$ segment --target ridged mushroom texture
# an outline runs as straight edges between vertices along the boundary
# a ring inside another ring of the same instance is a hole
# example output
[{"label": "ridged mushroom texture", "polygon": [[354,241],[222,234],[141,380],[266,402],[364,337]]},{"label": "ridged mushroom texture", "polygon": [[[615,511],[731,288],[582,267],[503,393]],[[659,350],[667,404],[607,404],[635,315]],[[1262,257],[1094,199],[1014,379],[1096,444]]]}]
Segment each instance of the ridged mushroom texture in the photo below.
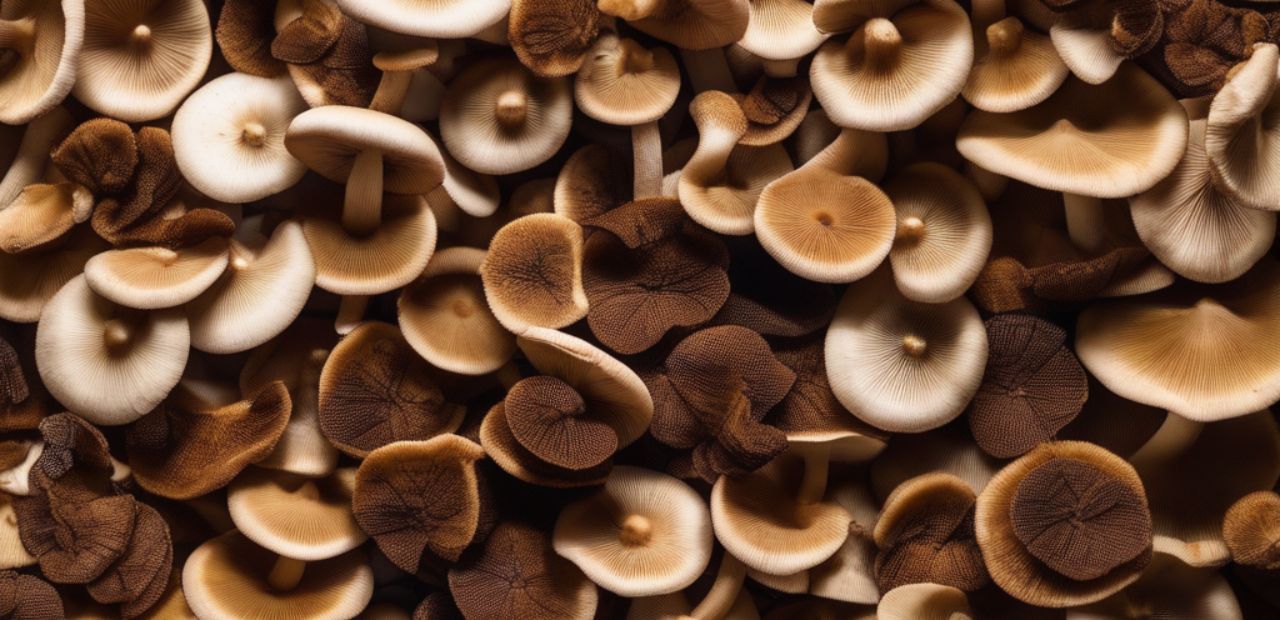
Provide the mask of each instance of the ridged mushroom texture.
[{"label": "ridged mushroom texture", "polygon": [[86,9],[84,0],[41,0],[7,5],[0,14],[0,52],[7,58],[0,71],[0,122],[15,125],[27,123],[43,115],[68,96],[76,82],[86,30]]}]

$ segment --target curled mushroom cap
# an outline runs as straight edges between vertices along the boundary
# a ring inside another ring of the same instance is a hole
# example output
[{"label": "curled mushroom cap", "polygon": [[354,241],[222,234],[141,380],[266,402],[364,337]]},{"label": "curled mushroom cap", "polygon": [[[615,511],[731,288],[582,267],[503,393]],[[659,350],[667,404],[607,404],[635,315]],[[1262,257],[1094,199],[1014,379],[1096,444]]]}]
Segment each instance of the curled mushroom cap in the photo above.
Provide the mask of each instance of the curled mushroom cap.
[{"label": "curled mushroom cap", "polygon": [[588,620],[595,615],[598,597],[596,587],[576,566],[555,554],[550,537],[545,531],[517,522],[503,522],[494,529],[478,555],[449,570],[448,576],[449,588],[455,602],[463,613],[478,617],[496,616],[536,620]]},{"label": "curled mushroom cap", "polygon": [[676,478],[646,469],[622,466],[614,468],[601,492],[566,506],[557,519],[553,534],[553,545],[556,553],[574,563],[597,585],[626,597],[649,596],[678,591],[688,586],[701,575],[709,562],[713,543],[710,516],[703,500],[693,489]]},{"label": "curled mushroom cap", "polygon": [[601,15],[594,0],[511,0],[511,8],[508,17],[508,38],[512,49],[523,64],[537,74],[546,77],[556,77],[568,75],[578,71],[588,56],[590,46],[600,30]]},{"label": "curled mushroom cap", "polygon": [[451,247],[434,254],[422,277],[404,289],[398,301],[399,323],[405,338],[420,355],[434,366],[450,372],[469,375],[481,375],[497,370],[510,358],[515,349],[515,338],[498,320],[488,306],[479,270],[486,256],[485,251],[475,248]]},{"label": "curled mushroom cap", "polygon": [[1220,92],[1214,96],[1209,109],[1205,139],[1205,149],[1215,182],[1224,192],[1250,208],[1280,211],[1280,186],[1267,173],[1280,158],[1280,142],[1274,129],[1276,86],[1280,79],[1280,50],[1273,44],[1260,44],[1254,47],[1248,59],[1233,71]]},{"label": "curled mushroom cap", "polygon": [[748,27],[750,14],[747,0],[598,0],[597,4],[602,12],[627,20],[635,29],[687,50],[704,50],[726,46],[741,39]]},{"label": "curled mushroom cap", "polygon": [[224,272],[228,263],[227,241],[220,238],[214,238],[200,244],[177,250],[160,247],[121,249],[104,252],[90,259],[85,266],[85,279],[91,289],[108,300],[126,307],[146,310],[175,307],[187,303],[206,291]]},{"label": "curled mushroom cap", "polygon": [[363,551],[353,550],[337,557],[308,564],[297,586],[288,590],[279,590],[268,584],[268,575],[276,560],[276,555],[256,545],[238,531],[232,530],[206,542],[192,552],[183,568],[182,587],[188,605],[197,617],[208,618],[250,617],[256,614],[265,614],[275,618],[305,618],[340,620],[354,617],[365,608],[373,594],[374,578]]},{"label": "curled mushroom cap", "polygon": [[0,213],[0,252],[11,254],[23,254],[57,247],[71,231],[72,227],[88,218],[93,205],[92,195],[83,187],[67,182],[52,183],[34,183],[26,186]]},{"label": "curled mushroom cap", "polygon": [[0,607],[0,612],[15,618],[58,618],[65,617],[65,611],[59,593],[50,584],[39,577],[17,573],[8,569],[0,573]]},{"label": "curled mushroom cap", "polygon": [[[1280,396],[1280,353],[1268,345],[1267,337],[1280,317],[1280,264],[1267,258],[1242,277],[1230,283],[1213,286],[1188,284],[1148,297],[1095,303],[1079,315],[1075,348],[1086,368],[1113,392],[1140,403],[1164,408],[1190,419],[1213,421],[1247,414],[1270,405]],[[1222,360],[1233,360],[1227,367]]]},{"label": "curled mushroom cap", "polygon": [[468,67],[447,86],[440,113],[440,134],[451,155],[469,169],[486,174],[508,174],[529,169],[551,158],[567,138],[572,124],[573,103],[567,78],[539,78],[513,58],[495,58],[480,61]]},{"label": "curled mushroom cap", "polygon": [[213,199],[230,203],[248,203],[281,192],[298,182],[306,171],[306,166],[292,156],[284,146],[284,139],[291,120],[308,107],[288,77],[266,78],[240,73],[231,73],[217,78],[204,85],[185,101],[175,114],[171,130],[176,161],[184,177],[200,192]]},{"label": "curled mushroom cap", "polygon": [[904,2],[877,4],[852,25],[857,27],[846,41],[829,41],[819,49],[810,68],[810,77],[815,95],[833,122],[840,126],[878,131],[896,131],[914,127],[949,103],[960,93],[973,60],[973,42],[967,13],[952,0],[923,0],[915,3]]},{"label": "curled mushroom cap", "polygon": [[828,283],[850,282],[870,274],[889,254],[893,244],[894,206],[887,195],[871,182],[859,177],[840,175],[820,167],[804,167],[769,183],[761,194],[754,213],[755,231],[762,246],[781,264],[793,273],[810,280]]},{"label": "curled mushroom cap", "polygon": [[1062,60],[1049,37],[1027,29],[1017,17],[1010,16],[988,26],[982,36],[986,38],[985,52],[979,55],[962,91],[963,97],[977,108],[991,112],[1013,112],[1039,104],[1055,92],[1071,72]]},{"label": "curled mushroom cap", "polygon": [[1013,597],[1036,606],[1063,607],[1087,604],[1105,598],[1137,580],[1152,555],[1152,525],[1143,484],[1134,468],[1116,455],[1087,442],[1044,443],[999,472],[979,495],[975,517],[977,539],[993,581]]},{"label": "curled mushroom cap", "polygon": [[438,233],[436,219],[427,201],[421,195],[400,196],[388,194],[383,198],[378,226],[368,235],[354,235],[343,223],[343,217],[331,208],[316,217],[306,217],[303,222],[303,231],[314,262],[316,287],[343,295],[374,295],[405,286],[421,274],[435,250]]},{"label": "curled mushroom cap", "polygon": [[783,61],[799,59],[813,52],[826,40],[827,36],[816,28],[812,15],[814,8],[812,4],[803,0],[757,0],[750,3],[750,19],[747,29],[737,44],[753,54],[766,60]]},{"label": "curled mushroom cap", "polygon": [[344,13],[362,22],[395,32],[423,37],[442,38],[462,38],[472,36],[501,21],[507,14],[512,4],[511,0],[391,0],[384,2],[370,3],[359,0],[335,0]]},{"label": "curled mushroom cap", "polygon": [[97,424],[125,424],[145,415],[161,402],[181,377],[189,352],[189,327],[181,308],[144,312],[131,310],[112,303],[92,292],[83,276],[71,279],[50,301],[43,314],[37,332],[36,357],[40,375],[51,394],[72,411]]},{"label": "curled mushroom cap", "polygon": [[97,112],[129,122],[140,122],[169,115],[200,82],[212,57],[213,39],[207,6],[199,0],[178,0],[163,2],[151,0],[126,0],[117,2],[86,2],[85,40],[74,90],[75,97]]},{"label": "curled mushroom cap", "polygon": [[898,292],[886,270],[881,270],[847,289],[827,334],[825,348],[827,372],[833,391],[847,410],[875,427],[894,432],[919,432],[940,426],[959,415],[979,388],[988,354],[987,335],[975,307],[963,297],[938,305],[909,301]]},{"label": "curled mushroom cap", "polygon": [[1233,561],[1247,566],[1271,570],[1280,569],[1280,500],[1280,495],[1273,491],[1266,490],[1253,492],[1237,500],[1226,512],[1223,519],[1223,538],[1229,550]]},{"label": "curled mushroom cap", "polygon": [[977,590],[990,580],[975,538],[973,519],[976,494],[968,484],[954,475],[938,472],[920,476],[903,483],[890,495],[875,524],[874,533],[875,542],[880,550],[876,558],[876,580],[881,592],[912,583],[936,583],[970,591]]},{"label": "curled mushroom cap", "polygon": [[900,586],[885,593],[877,606],[875,617],[879,620],[970,620],[975,617],[965,593],[957,588],[935,583],[914,583]]},{"label": "curled mushroom cap", "polygon": [[0,16],[0,52],[5,52],[4,81],[0,88],[0,122],[13,125],[24,124],[44,114],[62,102],[75,84],[85,33],[85,2],[81,0],[40,0],[8,5]]},{"label": "curled mushroom cap", "polygon": [[311,479],[289,473],[251,467],[230,483],[227,494],[229,514],[238,529],[251,540],[269,550],[296,560],[315,561],[335,557],[360,545],[367,538],[356,522],[350,510],[356,469],[343,468],[324,478]]},{"label": "curled mushroom cap", "polygon": [[569,325],[586,316],[588,303],[582,284],[583,234],[580,225],[565,217],[548,212],[521,217],[503,227],[491,240],[489,250],[479,269],[489,306],[496,318],[513,333],[519,334],[529,326],[559,328]]},{"label": "curled mushroom cap", "polygon": [[608,34],[599,38],[591,49],[591,54],[575,78],[575,99],[579,108],[589,117],[613,125],[631,126],[657,121],[673,107],[680,88],[680,72],[674,56],[665,48],[646,49],[632,39],[620,39],[616,35]]},{"label": "curled mushroom cap", "polygon": [[[1186,113],[1161,85],[1135,65],[1123,64],[1114,78],[1095,86],[1071,79],[1046,101],[1030,108],[1002,115],[979,110],[971,113],[960,130],[956,145],[962,155],[984,169],[1048,189],[1104,198],[1123,197],[1145,191],[1170,174],[1185,152],[1188,130]],[[1127,105],[1116,107],[1107,102],[1125,101]]]}]

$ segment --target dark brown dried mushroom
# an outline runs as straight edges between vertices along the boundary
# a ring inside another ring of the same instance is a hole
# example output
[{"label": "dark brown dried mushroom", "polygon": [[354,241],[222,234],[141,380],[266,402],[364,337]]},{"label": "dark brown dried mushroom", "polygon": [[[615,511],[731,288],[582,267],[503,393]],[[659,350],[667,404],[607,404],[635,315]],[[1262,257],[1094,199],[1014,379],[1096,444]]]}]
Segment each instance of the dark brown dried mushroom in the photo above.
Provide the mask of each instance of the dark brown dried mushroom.
[{"label": "dark brown dried mushroom", "polygon": [[299,5],[302,11],[299,17],[282,25],[270,44],[269,53],[275,60],[293,64],[304,64],[318,62],[337,42],[343,31],[343,14],[335,5],[317,0],[303,0]]},{"label": "dark brown dried mushroom", "polygon": [[522,63],[537,75],[545,77],[557,77],[569,75],[578,71],[599,31],[601,16],[594,0],[512,0],[508,21],[508,38],[516,55]]},{"label": "dark brown dried mushroom", "polygon": [[1000,315],[986,321],[989,355],[982,383],[969,408],[969,424],[975,440],[984,451],[999,458],[1013,458],[1052,438],[1079,414],[1088,396],[1088,381],[1084,370],[1066,343],[1066,332],[1052,323],[1027,315]]},{"label": "dark brown dried mushroom", "polygon": [[218,17],[215,36],[219,49],[229,65],[237,71],[262,77],[273,77],[285,73],[284,63],[272,57],[271,43],[275,35],[274,21],[275,3],[258,0],[226,0]]},{"label": "dark brown dried mushroom", "polygon": [[[372,64],[372,54],[365,26],[338,11],[331,3],[320,0],[284,0],[277,5],[275,24],[278,35],[272,46],[273,55],[289,64],[289,72],[303,97],[311,106],[334,105],[367,107],[371,102],[380,80],[380,73]],[[336,26],[331,23],[335,16],[338,20]]]},{"label": "dark brown dried mushroom", "polygon": [[1165,16],[1163,67],[1171,79],[1167,80],[1179,97],[1193,97],[1212,94],[1222,87],[1231,68],[1248,57],[1254,44],[1274,41],[1274,29],[1263,15],[1253,10],[1228,6],[1216,0],[1161,0],[1159,4]]},{"label": "dark brown dried mushroom", "polygon": [[586,404],[581,395],[569,385],[558,378],[546,376],[536,376],[521,380],[510,389],[504,401],[505,416],[512,434],[520,444],[540,459],[558,467],[575,470],[581,470],[599,465],[611,457],[618,447],[618,438],[612,427],[603,421],[586,415]]},{"label": "dark brown dried mushroom", "polygon": [[808,79],[803,77],[777,78],[762,76],[740,102],[747,121],[747,129],[739,144],[750,146],[764,146],[777,143],[789,137],[799,127],[809,109],[813,96]]},{"label": "dark brown dried mushroom", "polygon": [[0,617],[9,618],[16,620],[39,620],[65,617],[62,601],[57,592],[50,584],[36,576],[20,574],[10,570],[0,572]]},{"label": "dark brown dried mushroom", "polygon": [[340,451],[361,459],[377,448],[400,440],[424,440],[458,429],[465,411],[463,407],[446,402],[434,370],[415,353],[395,326],[379,322],[368,322],[361,325],[339,342],[326,361],[320,378],[318,410],[321,431]]},{"label": "dark brown dried mushroom", "polygon": [[157,510],[138,502],[135,527],[123,555],[102,575],[87,586],[90,596],[99,603],[110,604],[121,604],[122,617],[129,618],[136,617],[155,605],[167,589],[173,562],[173,549],[167,525]]},{"label": "dark brown dried mushroom", "polygon": [[113,468],[107,440],[97,428],[83,419],[70,413],[62,413],[48,417],[41,421],[39,428],[44,444],[43,450],[35,464],[34,470],[47,480],[56,481],[74,470],[82,474],[96,475],[101,479],[109,478]]},{"label": "dark brown dried mushroom", "polygon": [[882,593],[910,583],[938,583],[972,593],[990,581],[974,532],[974,508],[977,496],[969,484],[950,474],[936,472],[911,479],[898,486],[889,497],[875,525],[874,538],[879,550],[876,557],[875,574],[878,587]]},{"label": "dark brown dried mushroom", "polygon": [[479,554],[449,571],[448,580],[453,599],[465,616],[476,618],[519,618],[531,620],[574,619],[586,620],[594,617],[598,597],[595,585],[572,563],[556,554],[547,533],[531,526],[515,522],[505,522],[498,525],[489,536]]},{"label": "dark brown dried mushroom", "polygon": [[1235,562],[1249,567],[1266,570],[1280,570],[1280,495],[1273,491],[1256,491],[1237,500],[1226,513],[1223,520],[1223,537],[1231,553],[1231,559]]},{"label": "dark brown dried mushroom", "polygon": [[15,499],[14,505],[20,527],[20,533],[23,544],[31,554],[37,557],[44,576],[56,583],[85,584],[97,579],[128,550],[136,521],[138,504],[131,495],[108,496],[84,501],[63,496],[56,487],[46,492]]},{"label": "dark brown dried mushroom", "polygon": [[84,187],[98,197],[123,192],[133,177],[139,161],[138,145],[133,132],[126,123],[108,118],[96,118],[81,124],[51,153],[52,162],[67,179]]}]

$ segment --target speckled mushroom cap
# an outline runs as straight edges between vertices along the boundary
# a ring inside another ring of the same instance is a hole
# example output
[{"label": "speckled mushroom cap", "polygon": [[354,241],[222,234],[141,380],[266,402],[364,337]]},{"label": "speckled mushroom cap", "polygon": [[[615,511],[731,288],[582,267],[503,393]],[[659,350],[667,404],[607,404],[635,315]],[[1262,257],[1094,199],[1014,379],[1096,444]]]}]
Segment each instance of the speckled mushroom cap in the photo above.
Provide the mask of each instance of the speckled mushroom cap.
[{"label": "speckled mushroom cap", "polygon": [[250,467],[227,486],[228,507],[231,518],[242,534],[262,547],[286,557],[310,562],[334,557],[358,547],[367,537],[356,523],[351,511],[351,500],[357,471],[353,468],[341,468],[324,478],[312,479],[285,472]]},{"label": "speckled mushroom cap", "polygon": [[29,2],[8,4],[0,13],[0,19],[5,21],[6,40],[10,37],[16,49],[20,49],[12,65],[5,68],[6,78],[0,88],[0,122],[15,125],[26,123],[44,114],[62,102],[75,84],[85,32],[85,0],[40,0]]},{"label": "speckled mushroom cap", "polygon": [[123,0],[114,2],[87,2],[85,9],[85,44],[73,93],[76,98],[99,113],[130,122],[140,122],[156,119],[172,113],[183,99],[199,84],[209,65],[213,48],[213,35],[207,7],[199,0]]},{"label": "speckled mushroom cap", "polygon": [[1280,143],[1274,129],[1276,87],[1280,79],[1280,50],[1274,44],[1260,44],[1255,46],[1247,59],[1230,73],[1226,83],[1210,103],[1204,145],[1216,187],[1250,208],[1280,211],[1280,187],[1267,173],[1280,158]]},{"label": "speckled mushroom cap", "polygon": [[200,244],[177,250],[158,247],[111,250],[95,256],[85,264],[85,279],[91,290],[108,300],[126,307],[145,310],[176,307],[191,301],[207,290],[224,273],[229,259],[226,239],[213,238]]},{"label": "speckled mushroom cap", "polygon": [[182,587],[189,607],[200,618],[230,618],[265,614],[275,618],[342,620],[356,616],[367,605],[373,594],[374,576],[363,551],[353,550],[334,558],[308,564],[299,584],[290,591],[278,591],[266,582],[277,555],[256,545],[238,531],[232,530],[204,543],[191,554],[183,568]]},{"label": "speckled mushroom cap", "polygon": [[364,23],[395,32],[417,36],[448,39],[470,37],[501,21],[507,14],[512,4],[512,0],[390,0],[372,3],[361,0],[335,0],[343,12]]},{"label": "speckled mushroom cap", "polygon": [[589,308],[582,281],[583,247],[583,230],[577,223],[565,217],[551,213],[538,213],[519,218],[502,227],[490,242],[489,249],[479,269],[486,298],[494,316],[509,330],[518,335],[530,326],[562,328],[584,318]]},{"label": "speckled mushroom cap", "polygon": [[710,515],[702,498],[690,487],[676,478],[647,469],[619,465],[614,468],[601,491],[595,495],[566,506],[557,519],[553,534],[553,545],[556,552],[575,564],[595,583],[608,590],[627,597],[649,596],[674,592],[685,588],[700,576],[709,562],[713,543]]},{"label": "speckled mushroom cap", "polygon": [[612,34],[604,34],[597,39],[582,67],[575,76],[574,93],[578,108],[590,118],[614,125],[631,126],[656,121],[668,112],[675,103],[680,89],[680,69],[670,51],[661,47],[646,49],[632,39],[621,39]]},{"label": "speckled mushroom cap", "polygon": [[515,338],[498,320],[487,304],[479,269],[486,256],[485,249],[452,246],[434,254],[421,278],[405,287],[399,298],[397,307],[400,326],[407,341],[424,359],[443,370],[468,375],[481,375],[499,369],[515,351]]}]

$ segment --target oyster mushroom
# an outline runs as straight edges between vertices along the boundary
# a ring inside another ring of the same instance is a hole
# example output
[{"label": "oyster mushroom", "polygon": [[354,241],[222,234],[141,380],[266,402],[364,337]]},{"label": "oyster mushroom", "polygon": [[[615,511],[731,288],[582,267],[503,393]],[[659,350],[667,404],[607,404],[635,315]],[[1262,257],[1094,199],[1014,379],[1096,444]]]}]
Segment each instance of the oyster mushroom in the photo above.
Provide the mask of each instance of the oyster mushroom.
[{"label": "oyster mushroom", "polygon": [[421,277],[402,291],[397,306],[400,326],[405,338],[418,354],[435,366],[447,371],[467,375],[483,375],[497,370],[509,360],[515,349],[515,338],[494,315],[487,303],[480,270],[487,253],[479,248],[451,247],[435,253]]},{"label": "oyster mushroom", "polygon": [[86,31],[86,11],[84,0],[40,0],[7,6],[0,16],[0,52],[9,57],[0,73],[5,82],[0,88],[0,122],[17,125],[29,122],[57,106],[71,91],[76,82]]},{"label": "oyster mushroom", "polygon": [[576,322],[587,314],[588,301],[582,286],[583,232],[578,224],[562,216],[548,213],[524,216],[502,227],[490,243],[489,249],[479,269],[489,307],[497,319],[509,330],[518,335],[530,326],[560,328]]}]

